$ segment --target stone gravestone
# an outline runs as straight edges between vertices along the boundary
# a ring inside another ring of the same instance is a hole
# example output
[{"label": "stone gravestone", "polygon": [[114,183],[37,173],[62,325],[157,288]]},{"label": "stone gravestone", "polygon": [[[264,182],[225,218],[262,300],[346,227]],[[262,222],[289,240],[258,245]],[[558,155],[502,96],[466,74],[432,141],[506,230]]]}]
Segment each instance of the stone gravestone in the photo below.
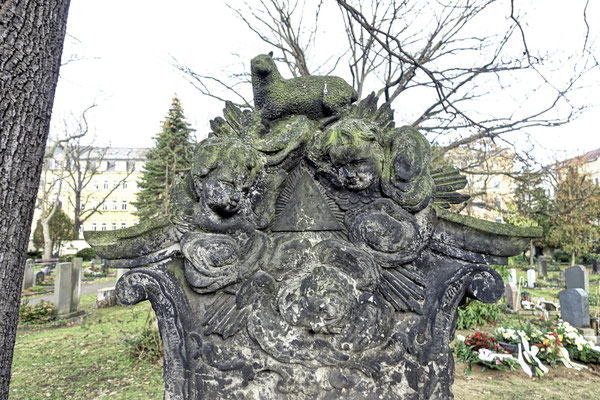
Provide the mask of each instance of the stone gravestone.
[{"label": "stone gravestone", "polygon": [[71,314],[77,311],[79,304],[79,299],[81,279],[81,259],[76,259],[80,262],[57,263],[57,275],[55,279],[54,295],[56,300],[56,312],[59,317],[67,317]]},{"label": "stone gravestone", "polygon": [[598,263],[598,259],[594,258],[593,260],[592,258],[592,273],[594,274],[598,274],[600,273]]},{"label": "stone gravestone", "polygon": [[590,323],[589,304],[588,294],[582,288],[576,288],[572,289],[567,289],[559,292],[559,298],[561,310],[561,318],[576,327],[589,327]]},{"label": "stone gravestone", "polygon": [[508,281],[509,283],[518,284],[517,279],[517,275],[516,270],[515,268],[511,268],[510,270],[509,268],[509,274]]},{"label": "stone gravestone", "polygon": [[39,284],[43,283],[44,280],[46,275],[44,271],[40,270],[34,274],[34,281],[36,285]]},{"label": "stone gravestone", "polygon": [[26,262],[22,286],[22,290],[25,290],[31,288],[35,283],[34,278],[35,280],[34,273],[34,267],[33,260],[31,259],[27,259]]},{"label": "stone gravestone", "polygon": [[255,111],[243,111],[227,102],[223,116],[211,121],[212,134],[197,146],[190,170],[172,188],[168,214],[123,230],[86,232],[84,236],[100,257],[110,260],[111,267],[131,269],[116,282],[117,297],[123,305],[149,300],[157,315],[165,352],[165,399],[219,399],[246,398],[275,399],[443,399],[452,398],[453,358],[449,345],[456,326],[457,307],[467,297],[495,303],[505,291],[501,276],[486,264],[507,264],[507,257],[520,253],[541,230],[497,224],[448,211],[450,204],[464,202],[468,196],[457,193],[467,182],[455,169],[430,170],[430,143],[413,127],[394,128],[390,105],[378,106],[374,94],[354,105],[355,91],[339,77],[314,77],[282,80],[270,55],[260,55],[251,61]]},{"label": "stone gravestone", "polygon": [[104,308],[111,307],[117,305],[117,299],[115,291],[115,287],[106,288],[97,290],[97,296],[96,301],[94,307],[97,308]]},{"label": "stone gravestone", "polygon": [[513,311],[518,311],[521,307],[520,300],[521,302],[521,297],[519,289],[516,284],[512,283],[507,283],[505,286],[505,290],[504,294],[507,302],[508,307]]},{"label": "stone gravestone", "polygon": [[534,269],[528,269],[527,272],[527,287],[529,288],[533,288],[535,287],[536,277],[536,273]]},{"label": "stone gravestone", "polygon": [[538,265],[537,272],[540,277],[547,277],[547,260],[545,256],[539,256],[538,259]]},{"label": "stone gravestone", "polygon": [[567,289],[572,289],[579,288],[585,290],[586,293],[589,293],[589,275],[586,267],[580,265],[576,265],[565,270],[565,275],[566,285]]}]

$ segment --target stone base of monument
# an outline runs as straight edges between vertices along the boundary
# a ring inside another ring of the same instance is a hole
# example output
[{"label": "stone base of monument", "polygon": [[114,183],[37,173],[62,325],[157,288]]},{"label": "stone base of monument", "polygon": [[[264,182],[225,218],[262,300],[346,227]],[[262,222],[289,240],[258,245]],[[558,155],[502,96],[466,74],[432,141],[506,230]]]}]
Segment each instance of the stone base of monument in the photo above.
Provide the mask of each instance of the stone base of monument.
[{"label": "stone base of monument", "polygon": [[114,306],[118,305],[117,299],[115,291],[115,287],[111,287],[109,288],[99,289],[97,292],[97,296],[96,301],[93,308],[105,308]]}]

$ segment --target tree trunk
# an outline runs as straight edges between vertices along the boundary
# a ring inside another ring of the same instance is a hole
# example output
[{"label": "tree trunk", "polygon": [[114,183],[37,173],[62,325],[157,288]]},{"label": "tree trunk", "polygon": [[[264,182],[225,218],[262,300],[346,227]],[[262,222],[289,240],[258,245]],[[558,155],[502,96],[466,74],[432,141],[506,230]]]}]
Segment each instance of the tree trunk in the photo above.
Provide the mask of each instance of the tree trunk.
[{"label": "tree trunk", "polygon": [[43,253],[42,258],[47,259],[51,258],[52,256],[52,252],[53,244],[50,232],[49,221],[49,219],[42,219],[41,222],[44,239],[44,249]]},{"label": "tree trunk", "polygon": [[571,255],[571,266],[574,266],[575,264],[575,252],[572,252]]},{"label": "tree trunk", "polygon": [[25,260],[35,202],[50,123],[50,119],[62,51],[70,0],[0,0],[0,251],[0,400],[8,399],[12,362]]},{"label": "tree trunk", "polygon": [[81,193],[78,189],[75,192],[75,200],[74,204],[75,208],[74,214],[73,237],[76,240],[80,238],[81,220],[80,222],[81,204]]}]

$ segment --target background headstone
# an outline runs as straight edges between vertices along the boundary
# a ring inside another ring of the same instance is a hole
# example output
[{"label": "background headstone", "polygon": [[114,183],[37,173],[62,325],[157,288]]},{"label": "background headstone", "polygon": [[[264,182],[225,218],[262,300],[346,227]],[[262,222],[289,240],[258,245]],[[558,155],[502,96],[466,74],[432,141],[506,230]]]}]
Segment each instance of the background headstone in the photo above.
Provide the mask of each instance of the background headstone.
[{"label": "background headstone", "polygon": [[504,292],[508,307],[513,311],[517,311],[521,308],[520,305],[521,295],[520,297],[520,292],[516,284],[512,283],[507,283],[505,286],[505,292]]},{"label": "background headstone", "polygon": [[598,260],[595,258],[593,259],[592,260],[592,273],[595,274],[596,274],[600,273],[598,264]]},{"label": "background headstone", "polygon": [[537,271],[539,276],[542,277],[546,277],[547,275],[547,260],[545,256],[539,256],[538,259],[538,266]]},{"label": "background headstone", "polygon": [[568,289],[564,290],[559,293],[559,298],[561,310],[561,318],[576,327],[589,327],[590,322],[589,305],[589,301],[588,294],[582,289],[577,288],[573,289]]},{"label": "background headstone", "polygon": [[111,287],[109,288],[99,289],[97,292],[97,296],[96,301],[94,307],[97,308],[102,308],[111,307],[117,305],[117,299],[115,291],[115,287]]},{"label": "background headstone", "polygon": [[569,289],[574,289],[578,288],[583,289],[587,293],[589,293],[589,275],[586,267],[580,265],[576,265],[565,270],[566,288]]},{"label": "background headstone", "polygon": [[74,267],[74,263],[57,263],[57,275],[55,279],[54,294],[56,302],[56,308],[58,316],[70,314],[76,311],[79,303],[79,294],[80,274],[81,268]]},{"label": "background headstone", "polygon": [[527,287],[530,288],[534,288],[535,286],[536,277],[536,273],[534,269],[528,269],[527,272]]},{"label": "background headstone", "polygon": [[34,284],[36,284],[36,285],[43,282],[45,278],[46,275],[44,271],[40,270],[34,274]]},{"label": "background headstone", "polygon": [[516,270],[515,268],[511,268],[510,270],[509,268],[509,273],[508,282],[516,285],[517,283],[517,277]]},{"label": "background headstone", "polygon": [[23,280],[22,289],[25,290],[30,288],[35,284],[34,279],[34,269],[33,260],[31,259],[27,259],[25,267]]},{"label": "background headstone", "polygon": [[73,258],[72,279],[72,306],[73,312],[78,310],[80,299],[82,276],[82,267],[83,259],[78,257]]}]

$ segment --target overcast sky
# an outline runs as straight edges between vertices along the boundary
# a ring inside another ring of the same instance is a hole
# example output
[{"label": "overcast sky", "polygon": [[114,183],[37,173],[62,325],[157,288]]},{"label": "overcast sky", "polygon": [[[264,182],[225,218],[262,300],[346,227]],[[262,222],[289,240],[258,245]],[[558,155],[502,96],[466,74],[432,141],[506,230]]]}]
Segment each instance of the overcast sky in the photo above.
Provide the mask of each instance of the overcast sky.
[{"label": "overcast sky", "polygon": [[[123,147],[148,147],[153,145],[152,137],[157,135],[174,93],[181,99],[187,119],[197,131],[197,138],[203,138],[209,130],[208,120],[220,115],[223,105],[202,95],[188,83],[172,65],[173,57],[200,73],[241,72],[253,56],[272,50],[257,39],[221,1],[202,2],[191,0],[173,0],[166,2],[151,0],[74,0],[71,4],[63,62],[75,55],[85,59],[63,65],[56,96],[53,117],[53,136],[59,135],[65,119],[71,114],[77,115],[94,102],[99,105],[89,113],[91,133],[95,135],[95,143]],[[531,40],[555,43],[557,48],[579,45],[584,26],[581,15],[585,0],[536,0],[541,7],[534,12],[535,18],[531,19]],[[545,154],[557,153],[561,157],[571,156],[600,147],[599,110],[597,106],[568,127],[546,128],[532,133],[539,151],[546,147]],[[599,40],[600,6],[592,0],[588,12],[588,21],[592,29],[592,39]],[[600,105],[600,89],[582,91],[582,99],[590,104]]]}]

